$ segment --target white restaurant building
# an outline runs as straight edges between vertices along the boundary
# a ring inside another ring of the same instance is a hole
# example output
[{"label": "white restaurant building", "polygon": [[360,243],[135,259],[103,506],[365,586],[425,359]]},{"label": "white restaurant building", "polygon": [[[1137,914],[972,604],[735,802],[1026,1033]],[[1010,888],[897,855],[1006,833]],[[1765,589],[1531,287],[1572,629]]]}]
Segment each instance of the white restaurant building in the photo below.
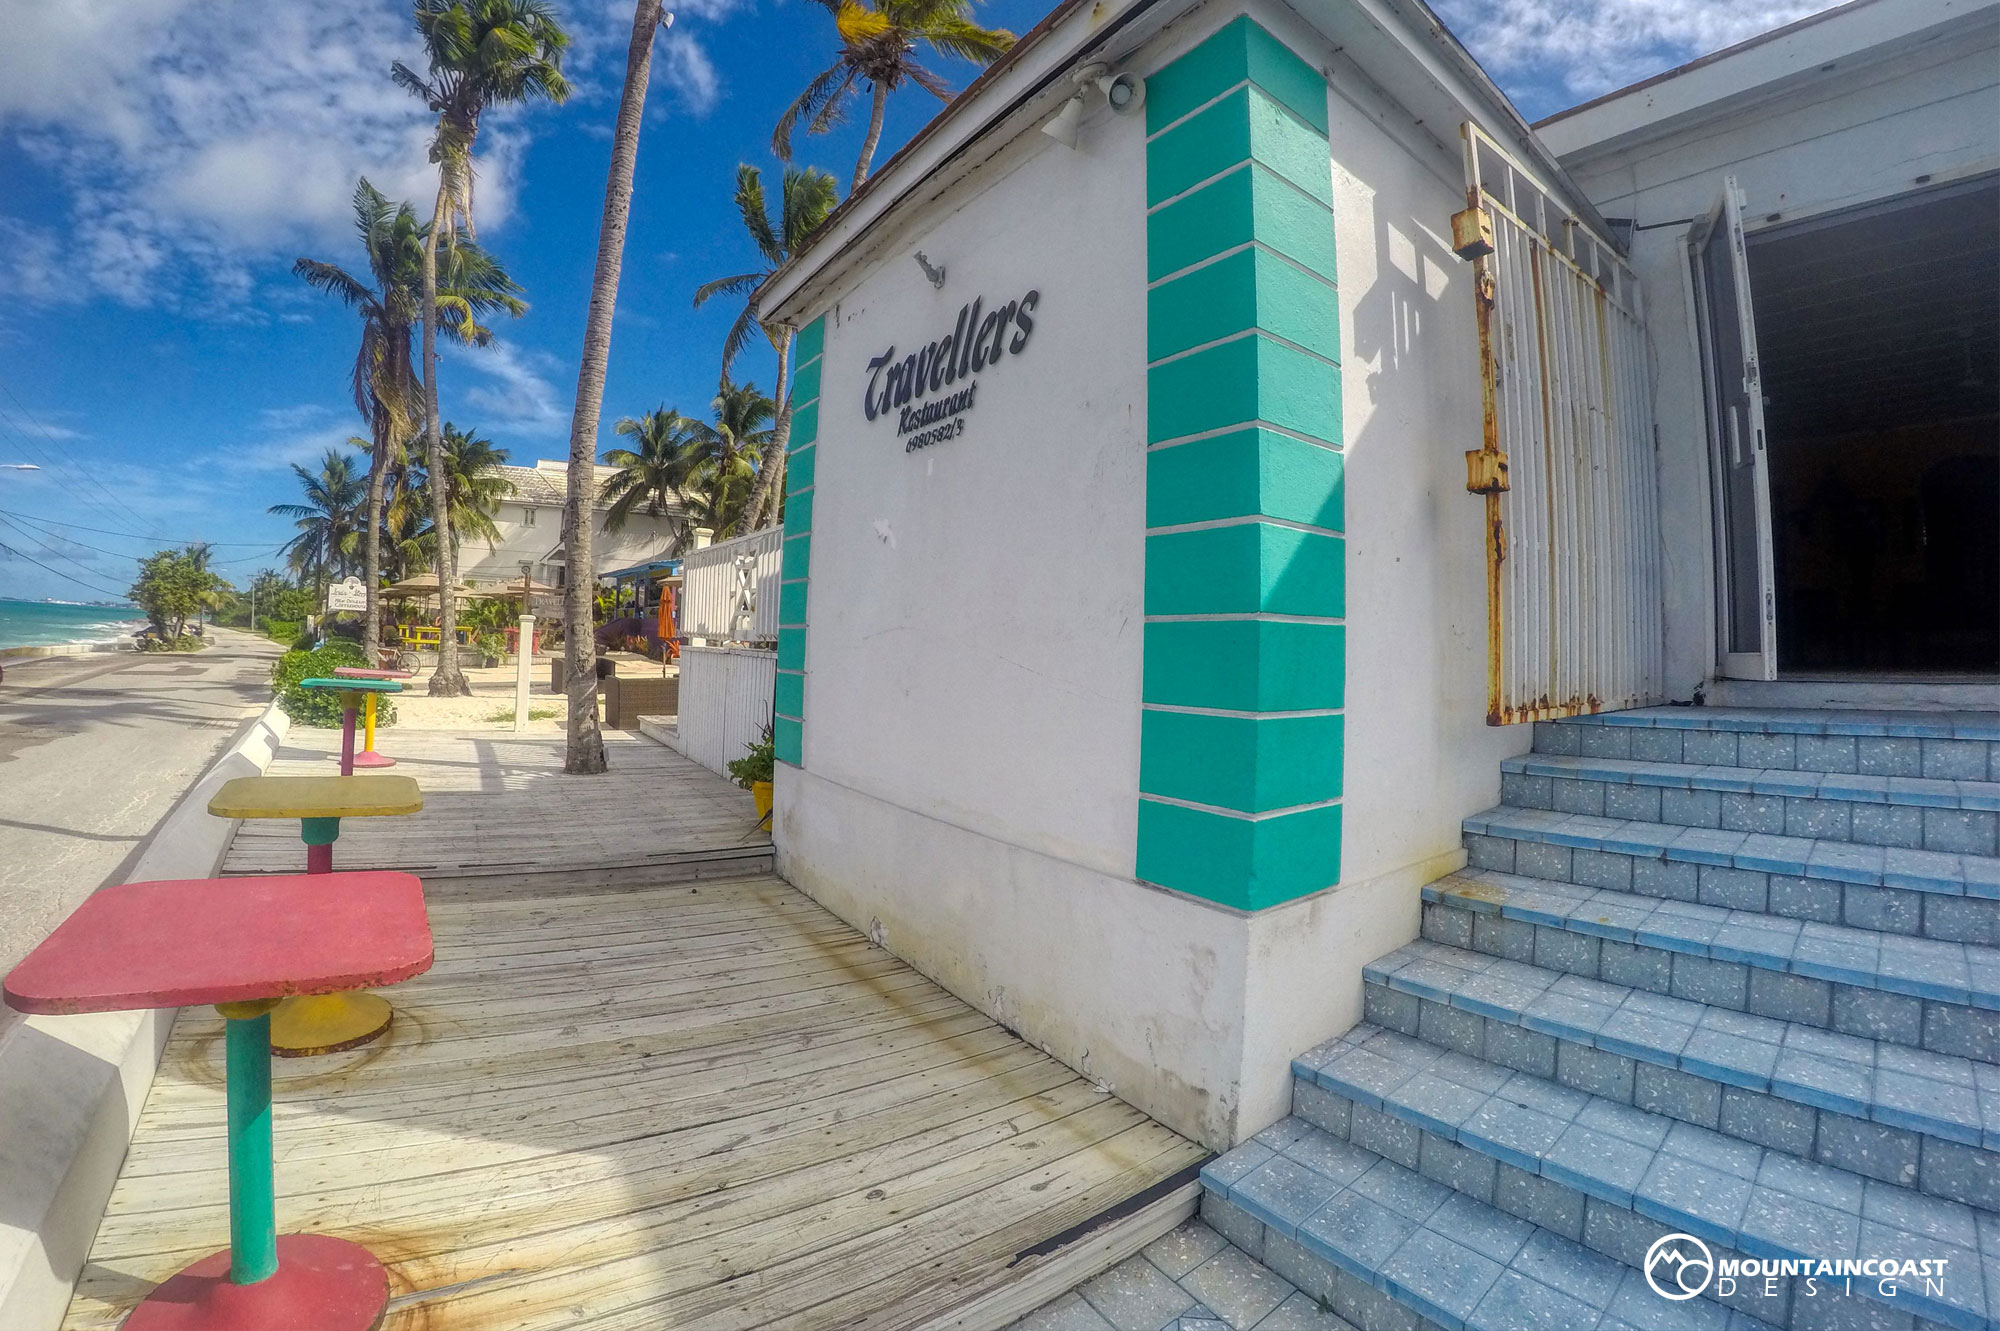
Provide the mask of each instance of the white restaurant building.
[{"label": "white restaurant building", "polygon": [[[1069,0],[885,165],[761,291],[762,309],[800,331],[777,665],[777,843],[782,874],[927,974],[1156,1117],[1222,1151],[1296,1110],[1297,1057],[1362,1021],[1418,1023],[1416,996],[1370,969],[1419,937],[1478,956],[1504,916],[1477,912],[1531,881],[1723,910],[1723,871],[1781,931],[1821,925],[2000,954],[1992,768],[2000,659],[2000,7],[1991,0],[1859,0],[1530,127],[1418,0]],[[1983,1060],[2000,1057],[1991,1010],[1961,997],[1909,1042]],[[1711,774],[1733,766],[1805,782],[1773,793]],[[1610,983],[1610,946],[1591,939],[1589,977]],[[1936,808],[1900,780],[1950,785]]]}]

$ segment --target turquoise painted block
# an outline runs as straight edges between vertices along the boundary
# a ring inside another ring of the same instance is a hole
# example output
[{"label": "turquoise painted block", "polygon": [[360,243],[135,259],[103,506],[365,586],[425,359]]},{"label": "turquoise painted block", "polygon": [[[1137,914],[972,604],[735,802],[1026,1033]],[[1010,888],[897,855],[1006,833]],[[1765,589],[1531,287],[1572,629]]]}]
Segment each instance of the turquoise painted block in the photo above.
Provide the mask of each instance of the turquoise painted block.
[{"label": "turquoise painted block", "polygon": [[776,676],[774,698],[775,711],[779,715],[790,717],[803,717],[803,674],[780,670]]},{"label": "turquoise painted block", "polygon": [[1327,89],[1323,74],[1246,16],[1235,19],[1192,50],[1147,78],[1147,132],[1151,135],[1245,79],[1254,82],[1324,135],[1328,132]]},{"label": "turquoise painted block", "polygon": [[1139,801],[1136,876],[1142,880],[1247,912],[1269,908],[1339,883],[1342,805],[1331,805],[1263,819],[1247,820],[1146,800]]},{"label": "turquoise painted block", "polygon": [[815,479],[818,454],[816,445],[808,445],[788,454],[785,465],[785,477],[787,494],[794,494],[812,487]]},{"label": "turquoise painted block", "polygon": [[1194,620],[1146,623],[1144,631],[1143,700],[1149,703],[1263,712],[1339,708],[1344,706],[1344,625],[1262,620]]},{"label": "turquoise painted block", "polygon": [[792,401],[795,409],[814,401],[820,397],[823,360],[816,359],[798,369],[793,378]]},{"label": "turquoise painted block", "polygon": [[1261,515],[1338,531],[1344,530],[1344,456],[1335,450],[1266,429],[1252,428],[1152,450],[1147,459],[1147,526],[1156,527]]},{"label": "turquoise painted block", "polygon": [[1155,361],[1253,328],[1278,336],[1337,363],[1340,355],[1337,293],[1327,282],[1266,251],[1256,248],[1241,250],[1150,289],[1148,300],[1148,361]]},{"label": "turquoise painted block", "polygon": [[784,628],[780,627],[776,656],[776,665],[779,670],[802,670],[805,662],[805,630],[801,627]]},{"label": "turquoise painted block", "polygon": [[819,401],[815,401],[795,408],[792,431],[788,444],[789,449],[795,452],[816,442],[819,417]]},{"label": "turquoise painted block", "polygon": [[1344,538],[1258,522],[1155,535],[1147,537],[1145,611],[1148,616],[1170,615],[1264,613],[1336,618],[1344,617]]},{"label": "turquoise painted block", "polygon": [[1301,121],[1255,86],[1244,86],[1148,142],[1147,203],[1150,208],[1247,159],[1258,161],[1325,204],[1331,205],[1331,157],[1326,135]]},{"label": "turquoise painted block", "polygon": [[1141,792],[1245,812],[1262,812],[1336,799],[1342,795],[1343,718],[1340,714],[1267,717],[1226,716],[1203,713],[1149,710],[1142,714]]},{"label": "turquoise painted block", "polygon": [[779,623],[781,627],[799,626],[807,624],[807,611],[809,582],[804,581],[780,583]]},{"label": "turquoise painted block", "polygon": [[1260,421],[1330,443],[1341,442],[1340,369],[1308,354],[1262,336],[1251,335],[1148,368],[1148,441],[1154,443]]},{"label": "turquoise painted block", "polygon": [[810,534],[789,538],[783,541],[780,576],[781,582],[807,580],[810,575]]},{"label": "turquoise painted block", "polygon": [[787,539],[809,533],[811,529],[813,503],[816,490],[808,489],[799,492],[789,492],[786,499],[784,517],[784,529]]},{"label": "turquoise painted block", "polygon": [[774,749],[777,760],[798,767],[802,766],[802,723],[799,719],[777,716],[773,724]]},{"label": "turquoise painted block", "polygon": [[825,326],[825,317],[822,315],[800,329],[795,345],[795,354],[799,364],[803,365],[821,356],[823,350]]},{"label": "turquoise painted block", "polygon": [[1252,161],[1148,214],[1148,281],[1153,281],[1222,252],[1254,240],[1331,281],[1337,280],[1332,209],[1261,165]]}]

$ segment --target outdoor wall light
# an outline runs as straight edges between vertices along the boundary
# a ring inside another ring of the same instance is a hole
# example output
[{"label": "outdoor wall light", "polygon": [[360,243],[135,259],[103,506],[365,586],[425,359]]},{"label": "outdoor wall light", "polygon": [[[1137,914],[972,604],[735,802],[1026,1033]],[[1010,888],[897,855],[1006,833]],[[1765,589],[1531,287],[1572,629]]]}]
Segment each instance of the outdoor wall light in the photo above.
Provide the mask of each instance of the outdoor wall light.
[{"label": "outdoor wall light", "polygon": [[1080,90],[1064,101],[1056,116],[1041,126],[1042,132],[1073,151],[1077,146],[1079,131],[1084,112],[1084,96]]},{"label": "outdoor wall light", "polygon": [[1143,79],[1129,72],[1115,75],[1105,74],[1096,78],[1096,85],[1105,96],[1111,110],[1117,115],[1130,115],[1138,111],[1144,105],[1146,86]]},{"label": "outdoor wall light", "polygon": [[1121,116],[1133,114],[1143,106],[1145,95],[1145,81],[1131,73],[1113,74],[1109,66],[1101,62],[1090,62],[1081,67],[1071,76],[1077,90],[1065,100],[1055,116],[1041,127],[1042,132],[1072,150],[1076,149],[1086,105],[1086,97],[1093,89],[1104,97],[1112,112]]}]

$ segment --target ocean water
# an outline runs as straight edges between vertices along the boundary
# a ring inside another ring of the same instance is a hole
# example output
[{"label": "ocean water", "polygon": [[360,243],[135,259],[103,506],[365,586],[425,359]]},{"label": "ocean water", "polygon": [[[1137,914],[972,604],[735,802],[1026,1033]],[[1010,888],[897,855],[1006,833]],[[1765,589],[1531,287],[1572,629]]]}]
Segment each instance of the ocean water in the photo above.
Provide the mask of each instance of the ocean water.
[{"label": "ocean water", "polygon": [[145,623],[143,614],[132,607],[97,606],[0,599],[0,648],[118,640],[129,636]]}]

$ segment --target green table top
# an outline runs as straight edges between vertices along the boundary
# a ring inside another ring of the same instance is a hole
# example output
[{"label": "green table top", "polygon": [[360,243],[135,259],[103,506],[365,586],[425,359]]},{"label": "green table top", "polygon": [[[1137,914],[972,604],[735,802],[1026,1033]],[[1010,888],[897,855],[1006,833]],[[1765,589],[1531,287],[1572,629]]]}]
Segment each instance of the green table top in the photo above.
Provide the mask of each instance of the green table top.
[{"label": "green table top", "polygon": [[403,686],[398,681],[354,678],[312,678],[300,681],[301,688],[334,690],[345,692],[364,693],[368,692],[389,693],[402,691]]}]

